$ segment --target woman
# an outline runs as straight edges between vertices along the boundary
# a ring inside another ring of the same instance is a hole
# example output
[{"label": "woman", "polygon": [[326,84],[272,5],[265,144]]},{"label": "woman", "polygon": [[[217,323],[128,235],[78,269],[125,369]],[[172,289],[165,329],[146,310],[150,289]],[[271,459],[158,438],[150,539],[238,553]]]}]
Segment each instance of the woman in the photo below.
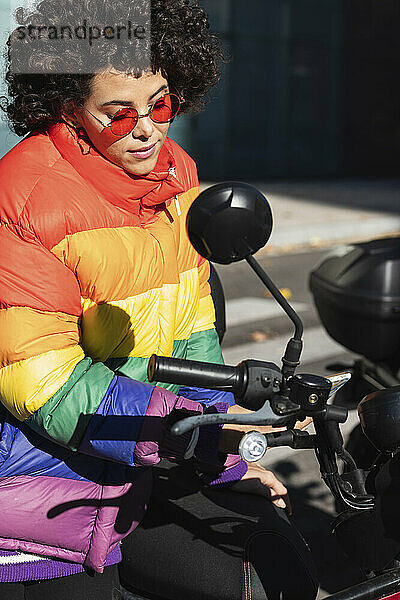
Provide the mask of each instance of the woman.
[{"label": "woman", "polygon": [[[151,0],[151,65],[143,70],[143,56],[133,63],[129,48],[106,38],[83,54],[80,41],[69,40],[65,46],[50,41],[33,48],[27,35],[16,51],[13,45],[23,32],[56,29],[124,14],[129,21],[135,3],[116,0],[109,11],[104,2],[43,0],[31,15],[18,14],[21,27],[8,40],[10,66],[7,77],[10,100],[4,108],[17,135],[30,134],[0,161],[1,187],[0,197],[1,345],[0,395],[3,407],[1,414],[0,478],[0,596],[9,598],[110,599],[118,588],[116,565],[120,560],[120,541],[131,533],[144,515],[151,490],[151,469],[162,458],[193,461],[208,485],[232,485],[237,490],[268,495],[277,506],[285,507],[286,489],[271,473],[247,466],[237,455],[237,433],[233,426],[205,428],[177,439],[168,432],[173,421],[200,412],[238,411],[230,394],[175,386],[149,386],[146,377],[147,358],[153,353],[218,362],[222,361],[209,285],[209,265],[190,247],[185,230],[185,216],[199,189],[195,162],[167,136],[169,125],[178,113],[201,110],[207,90],[218,81],[221,52],[217,40],[209,33],[206,14],[190,0]],[[92,71],[86,74],[89,57]]]}]

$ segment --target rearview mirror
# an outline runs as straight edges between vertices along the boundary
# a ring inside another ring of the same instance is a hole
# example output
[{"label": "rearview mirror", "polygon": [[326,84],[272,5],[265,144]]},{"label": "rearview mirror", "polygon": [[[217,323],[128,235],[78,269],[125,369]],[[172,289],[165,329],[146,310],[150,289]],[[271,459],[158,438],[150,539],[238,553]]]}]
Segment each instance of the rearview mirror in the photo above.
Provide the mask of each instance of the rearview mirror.
[{"label": "rearview mirror", "polygon": [[215,185],[203,191],[193,203],[189,210],[187,218],[187,229],[190,241],[199,254],[211,261],[222,264],[229,264],[243,259],[255,253],[267,243],[272,231],[273,221],[271,209],[268,202],[261,192],[251,185],[240,182],[224,182]]}]

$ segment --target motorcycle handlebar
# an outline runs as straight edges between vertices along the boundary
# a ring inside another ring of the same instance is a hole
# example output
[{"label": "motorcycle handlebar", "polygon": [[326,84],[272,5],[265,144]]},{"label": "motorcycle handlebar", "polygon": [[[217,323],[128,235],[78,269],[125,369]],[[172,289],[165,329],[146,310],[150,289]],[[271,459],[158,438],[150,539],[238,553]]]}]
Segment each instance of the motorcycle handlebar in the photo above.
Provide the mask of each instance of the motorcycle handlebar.
[{"label": "motorcycle handlebar", "polygon": [[246,374],[245,369],[238,365],[237,367],[224,365],[220,365],[204,362],[162,357],[156,355],[152,355],[148,364],[148,378],[150,382],[159,381],[169,383],[228,391],[233,393],[242,389],[245,382]]},{"label": "motorcycle handlebar", "polygon": [[[243,425],[270,425],[274,427],[288,426],[292,419],[311,414],[314,418],[316,436],[298,435],[290,429],[272,440],[268,437],[269,445],[289,445],[293,447],[314,448],[319,462],[322,476],[335,497],[341,499],[350,507],[360,509],[370,509],[373,504],[373,498],[367,495],[356,479],[351,484],[343,483],[337,469],[336,455],[344,459],[343,444],[338,423],[344,421],[348,411],[326,405],[330,391],[331,383],[320,377],[308,374],[295,375],[291,380],[290,391],[291,398],[279,391],[274,395],[274,385],[279,383],[279,371],[275,364],[250,360],[244,361],[235,367],[196,361],[162,357],[153,354],[148,363],[148,381],[159,381],[181,385],[195,386],[233,392],[237,403],[254,411],[249,414],[216,414],[187,417],[174,424],[171,430],[175,435],[180,435],[199,426],[214,423],[235,423]],[[350,471],[357,474],[356,464],[352,464]]]},{"label": "motorcycle handlebar", "polygon": [[[153,354],[148,363],[148,379],[152,382],[174,383],[180,385],[232,392],[235,397],[236,403],[243,407],[253,411],[259,410],[269,398],[280,391],[280,384],[282,380],[282,375],[279,369],[275,364],[262,361],[248,360],[243,361],[236,366],[229,366],[197,361],[162,357]],[[278,411],[280,417],[284,414],[293,414],[294,406],[290,406],[289,411]]]}]

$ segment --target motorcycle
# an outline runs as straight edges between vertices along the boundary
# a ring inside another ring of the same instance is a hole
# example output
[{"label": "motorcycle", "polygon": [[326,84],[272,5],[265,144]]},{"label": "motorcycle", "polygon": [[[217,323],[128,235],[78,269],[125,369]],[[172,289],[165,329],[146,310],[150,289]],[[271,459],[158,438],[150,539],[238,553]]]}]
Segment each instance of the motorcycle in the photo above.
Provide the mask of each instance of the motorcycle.
[{"label": "motorcycle", "polygon": [[[353,378],[335,396],[335,404],[355,408],[366,394],[400,384],[400,237],[393,237],[334,248],[315,265],[309,276],[309,286],[320,320],[330,337],[359,356],[350,364],[337,364],[327,365],[328,370],[345,370],[351,372]],[[350,451],[360,467],[369,468],[378,455],[376,449],[363,434],[359,425],[353,429],[346,447]]]},{"label": "motorcycle", "polygon": [[[303,326],[300,318],[253,256],[267,242],[272,230],[272,214],[268,202],[258,190],[244,183],[228,182],[213,186],[202,192],[190,208],[187,219],[187,228],[190,240],[197,251],[210,261],[225,264],[245,259],[294,324],[294,334],[286,346],[281,368],[271,362],[244,360],[236,366],[222,365],[155,356],[150,357],[148,368],[148,381],[188,385],[233,392],[237,404],[254,412],[247,414],[210,414],[183,418],[172,426],[172,432],[177,436],[208,424],[236,423],[243,425],[286,427],[285,430],[267,434],[251,431],[245,434],[240,441],[239,454],[248,462],[259,461],[270,447],[284,446],[314,451],[323,479],[335,498],[346,506],[346,510],[336,518],[333,530],[344,550],[365,570],[367,579],[363,582],[330,596],[330,600],[400,600],[400,543],[395,537],[388,539],[382,530],[382,501],[394,490],[390,498],[396,500],[399,483],[391,474],[398,462],[396,453],[400,445],[400,386],[373,392],[366,396],[358,406],[362,430],[379,451],[378,461],[369,472],[359,467],[345,447],[339,426],[347,420],[348,408],[328,403],[329,398],[350,380],[351,372],[340,373],[327,378],[307,373],[295,373],[301,358]],[[295,429],[293,425],[307,417],[313,417],[315,434]],[[152,598],[144,589],[129,598],[141,600]],[[344,466],[343,473],[338,472],[338,458]]]}]

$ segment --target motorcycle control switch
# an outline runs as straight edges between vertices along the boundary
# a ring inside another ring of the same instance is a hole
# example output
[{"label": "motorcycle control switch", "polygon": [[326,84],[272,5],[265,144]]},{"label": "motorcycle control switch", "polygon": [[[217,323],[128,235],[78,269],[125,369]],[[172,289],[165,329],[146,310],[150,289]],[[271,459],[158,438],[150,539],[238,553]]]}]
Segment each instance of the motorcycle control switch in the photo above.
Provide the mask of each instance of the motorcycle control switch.
[{"label": "motorcycle control switch", "polygon": [[329,380],[321,376],[310,374],[298,374],[290,379],[290,398],[296,401],[301,407],[305,414],[310,416],[315,413],[321,411],[325,406],[329,397],[332,384]]}]

